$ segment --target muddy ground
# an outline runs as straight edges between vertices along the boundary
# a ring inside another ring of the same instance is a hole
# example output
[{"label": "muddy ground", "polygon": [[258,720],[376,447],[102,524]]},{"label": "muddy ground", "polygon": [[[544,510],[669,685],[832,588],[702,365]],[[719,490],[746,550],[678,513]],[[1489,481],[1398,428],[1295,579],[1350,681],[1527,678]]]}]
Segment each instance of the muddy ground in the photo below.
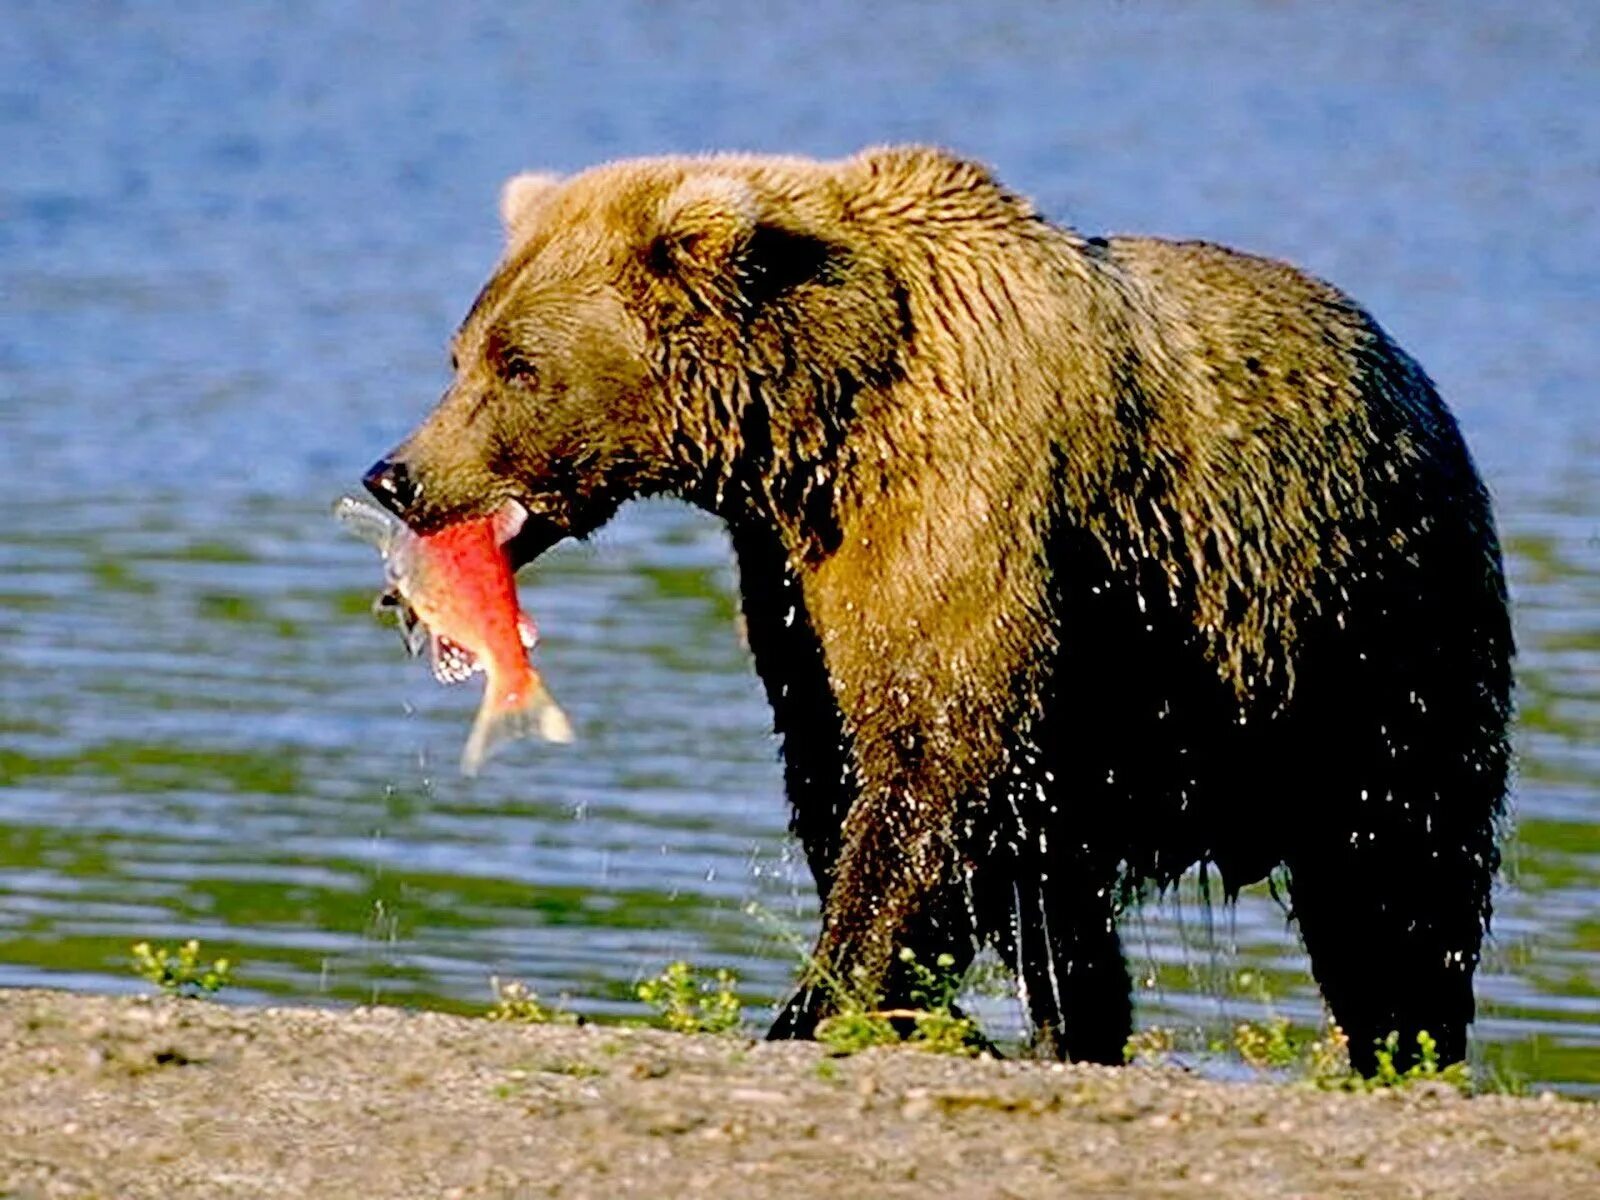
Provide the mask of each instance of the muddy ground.
[{"label": "muddy ground", "polygon": [[205,1003],[0,991],[0,1197],[29,1197],[595,1197],[1218,1197],[1600,1197],[1600,1106],[1553,1098],[1462,1097],[1438,1085],[1378,1095],[1325,1094],[1306,1086],[1206,1082],[1174,1069],[1104,1069],[938,1057],[902,1048],[831,1060],[817,1047],[595,1027],[518,1026],[393,1010],[244,1009]]}]

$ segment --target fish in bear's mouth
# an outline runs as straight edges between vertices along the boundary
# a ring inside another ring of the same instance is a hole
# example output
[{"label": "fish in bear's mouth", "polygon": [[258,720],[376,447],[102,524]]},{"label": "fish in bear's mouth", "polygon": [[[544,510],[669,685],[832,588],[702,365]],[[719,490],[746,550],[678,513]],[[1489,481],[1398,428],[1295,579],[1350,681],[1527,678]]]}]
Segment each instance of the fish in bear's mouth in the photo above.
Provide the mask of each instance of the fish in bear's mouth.
[{"label": "fish in bear's mouth", "polygon": [[462,772],[472,776],[498,742],[536,734],[550,741],[571,741],[572,727],[527,658],[539,638],[532,618],[521,609],[506,547],[528,519],[525,506],[507,500],[490,514],[463,518],[426,533],[417,533],[388,508],[348,496],[337,501],[333,513],[353,532],[379,550],[384,560],[384,584],[374,608],[394,614],[407,650],[415,656],[428,649],[433,676],[443,684],[459,683],[482,671],[487,684],[462,757]]},{"label": "fish in bear's mouth", "polygon": [[[467,647],[445,635],[431,630],[406,597],[399,580],[392,577],[373,603],[373,611],[380,615],[393,615],[407,652],[414,658],[430,650],[430,666],[436,681],[445,684],[460,683],[485,670],[479,656]],[[515,498],[504,501],[493,516],[501,532],[500,543],[513,573],[548,548],[536,539],[521,543],[521,559],[517,553],[519,536],[527,526],[529,509]],[[537,640],[531,625],[518,627],[525,648],[532,650]]]}]

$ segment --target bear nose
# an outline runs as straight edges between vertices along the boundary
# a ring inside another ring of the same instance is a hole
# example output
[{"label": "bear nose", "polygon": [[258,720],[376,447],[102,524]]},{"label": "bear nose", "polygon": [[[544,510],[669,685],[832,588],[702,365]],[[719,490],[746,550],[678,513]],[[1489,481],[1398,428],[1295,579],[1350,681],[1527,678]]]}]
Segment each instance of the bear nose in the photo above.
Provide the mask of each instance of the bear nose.
[{"label": "bear nose", "polygon": [[421,484],[413,479],[406,463],[389,459],[382,459],[372,466],[362,479],[364,486],[387,508],[398,516],[404,519],[421,494]]}]

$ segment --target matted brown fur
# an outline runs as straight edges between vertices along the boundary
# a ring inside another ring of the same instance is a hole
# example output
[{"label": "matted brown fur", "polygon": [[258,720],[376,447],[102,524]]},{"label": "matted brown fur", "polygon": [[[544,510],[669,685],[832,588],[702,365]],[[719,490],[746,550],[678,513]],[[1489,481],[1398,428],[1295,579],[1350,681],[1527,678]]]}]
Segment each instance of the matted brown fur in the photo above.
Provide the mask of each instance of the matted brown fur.
[{"label": "matted brown fur", "polygon": [[839,979],[903,1000],[900,948],[967,961],[986,942],[1012,963],[1040,1035],[1071,1057],[1118,1062],[1131,1014],[1114,913],[1145,882],[1164,886],[1197,860],[1217,868],[1230,892],[1284,863],[1313,968],[1363,1067],[1374,1038],[1431,1030],[1447,1058],[1461,1056],[1489,897],[1505,783],[1511,645],[1499,553],[1487,499],[1453,421],[1424,374],[1352,300],[1289,266],[1202,243],[1086,238],[1049,222],[980,166],[936,150],[893,147],[830,163],[737,155],[608,164],[566,180],[520,177],[505,191],[506,255],[455,337],[456,379],[434,414],[373,473],[379,494],[424,529],[516,497],[532,511],[518,556],[593,530],[633,496],[677,495],[723,517],[733,537],[751,646],[782,737],[793,816],[825,905],[815,964],[774,1031],[803,1037],[836,1006]]}]

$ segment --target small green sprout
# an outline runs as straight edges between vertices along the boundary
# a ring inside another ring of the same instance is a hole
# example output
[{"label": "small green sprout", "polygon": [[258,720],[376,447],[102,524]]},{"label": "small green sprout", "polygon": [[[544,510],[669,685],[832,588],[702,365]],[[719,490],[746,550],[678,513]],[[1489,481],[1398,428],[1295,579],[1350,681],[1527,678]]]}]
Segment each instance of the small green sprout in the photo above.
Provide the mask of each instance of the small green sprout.
[{"label": "small green sprout", "polygon": [[1348,1078],[1352,1075],[1348,1050],[1348,1039],[1341,1027],[1329,1019],[1323,1033],[1312,1040],[1306,1047],[1306,1060],[1307,1072],[1312,1082],[1320,1086],[1327,1086],[1323,1081]]},{"label": "small green sprout", "polygon": [[912,982],[909,992],[914,1011],[912,1015],[913,1029],[910,1041],[920,1048],[936,1053],[970,1055],[975,1053],[979,1040],[975,1022],[959,1013],[954,1001],[962,985],[962,975],[955,970],[955,957],[947,953],[938,954],[931,968],[918,962],[914,950],[904,946],[897,956],[911,974]]},{"label": "small green sprout", "polygon": [[1476,1092],[1471,1068],[1464,1062],[1442,1064],[1439,1058],[1436,1039],[1425,1030],[1416,1035],[1417,1061],[1403,1071],[1396,1065],[1400,1044],[1398,1032],[1390,1032],[1375,1052],[1377,1070],[1371,1077],[1364,1077],[1350,1070],[1347,1038],[1338,1026],[1334,1024],[1325,1036],[1310,1043],[1305,1052],[1307,1074],[1313,1084],[1326,1090],[1369,1092],[1403,1088],[1416,1084],[1432,1082],[1441,1083],[1465,1094]]},{"label": "small green sprout", "polygon": [[974,1021],[947,1008],[918,1013],[913,1019],[913,1032],[909,1041],[912,1046],[931,1053],[969,1057],[977,1054],[980,1046]]},{"label": "small green sprout", "polygon": [[146,941],[131,946],[134,971],[141,977],[167,995],[193,997],[214,995],[231,981],[231,962],[226,958],[218,958],[208,965],[200,962],[201,948],[198,940],[190,939],[175,950],[163,945],[154,947]]},{"label": "small green sprout", "polygon": [[1398,1070],[1394,1062],[1400,1048],[1397,1032],[1391,1032],[1375,1052],[1377,1071],[1366,1083],[1366,1090],[1400,1087],[1419,1082],[1440,1082],[1464,1092],[1471,1089],[1471,1073],[1467,1063],[1461,1062],[1440,1065],[1436,1040],[1425,1029],[1416,1035],[1418,1050],[1417,1061],[1404,1071]]}]

